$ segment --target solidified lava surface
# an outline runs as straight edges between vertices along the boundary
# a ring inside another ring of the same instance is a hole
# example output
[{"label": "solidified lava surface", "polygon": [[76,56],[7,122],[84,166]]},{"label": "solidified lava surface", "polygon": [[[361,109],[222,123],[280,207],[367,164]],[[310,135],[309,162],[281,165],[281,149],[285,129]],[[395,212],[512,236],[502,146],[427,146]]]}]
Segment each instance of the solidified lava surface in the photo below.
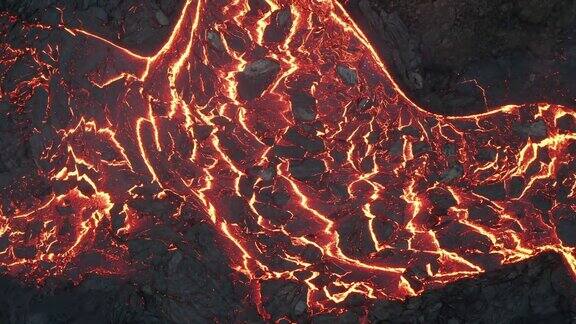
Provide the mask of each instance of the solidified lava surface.
[{"label": "solidified lava surface", "polygon": [[154,54],[137,53],[89,30],[68,26],[59,8],[51,20],[20,23],[19,37],[8,37],[8,27],[18,19],[7,12],[1,16],[3,38],[0,62],[0,109],[31,132],[27,132],[35,174],[16,175],[12,183],[2,184],[0,227],[0,264],[8,275],[42,285],[52,278],[66,278],[78,283],[90,275],[133,277],[148,267],[139,251],[155,254],[151,236],[158,227],[168,231],[162,242],[169,251],[201,255],[186,244],[199,238],[186,229],[200,223],[213,229],[236,284],[248,286],[246,303],[254,306],[260,318],[278,320],[281,316],[269,310],[278,282],[291,282],[306,294],[305,302],[296,306],[296,314],[344,313],[350,304],[405,298],[548,252],[559,253],[570,271],[576,274],[576,112],[571,108],[546,103],[497,107],[486,113],[456,118],[429,113],[409,100],[388,73],[385,63],[340,3],[334,0],[298,1],[219,1],[187,0],[168,38]]}]

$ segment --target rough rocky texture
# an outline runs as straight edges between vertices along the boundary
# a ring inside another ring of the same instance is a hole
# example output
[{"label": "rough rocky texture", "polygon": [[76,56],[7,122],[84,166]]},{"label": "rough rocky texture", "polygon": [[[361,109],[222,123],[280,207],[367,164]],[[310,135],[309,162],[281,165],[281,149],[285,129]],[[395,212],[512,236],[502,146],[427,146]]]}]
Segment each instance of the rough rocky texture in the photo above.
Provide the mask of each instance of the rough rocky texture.
[{"label": "rough rocky texture", "polygon": [[464,115],[486,111],[493,107],[501,105],[534,102],[550,102],[568,105],[574,104],[576,97],[576,87],[573,81],[576,76],[576,40],[573,36],[576,29],[576,1],[570,0],[539,1],[523,0],[450,0],[430,1],[361,0],[349,2],[355,16],[367,19],[359,21],[370,30],[371,38],[384,44],[381,48],[382,55],[387,58],[394,73],[407,92],[425,109],[443,114]]},{"label": "rough rocky texture", "polygon": [[[29,21],[49,22],[64,19],[69,27],[83,27],[107,39],[113,40],[146,55],[156,52],[168,36],[183,3],[181,0],[160,0],[136,1],[114,0],[106,1],[96,0],[3,0],[0,3],[0,10],[6,10],[15,13]],[[65,8],[62,12],[55,8]]]},{"label": "rough rocky texture", "polygon": [[[200,266],[189,256],[177,257],[171,256],[162,266],[161,271],[128,281],[122,279],[96,276],[87,279],[77,287],[60,282],[51,282],[40,289],[24,285],[13,279],[3,277],[0,282],[3,288],[0,294],[0,320],[4,323],[179,323],[202,322],[210,318],[219,318],[231,322],[259,323],[256,315],[247,309],[242,309],[239,316],[223,317],[234,305],[233,295],[241,294],[225,283],[217,283],[219,289],[195,286],[199,281],[190,280],[191,275],[202,281],[208,279]],[[323,315],[313,317],[305,322],[318,323],[355,323],[364,318],[373,323],[572,323],[576,318],[576,289],[560,258],[555,255],[547,254],[530,261],[518,264],[475,278],[468,279],[403,302],[389,301],[377,301],[369,310],[367,317],[352,304],[349,312],[341,316]],[[267,308],[279,314],[301,315],[305,310],[305,294],[293,283],[278,281],[265,288],[273,291],[274,299],[268,302]],[[215,299],[216,295],[225,296],[229,299]]]},{"label": "rough rocky texture", "polygon": [[273,81],[280,70],[280,65],[276,62],[271,60],[261,59],[250,63],[249,63],[244,70],[238,77],[238,90],[240,98],[244,100],[251,100],[259,97],[262,93],[270,84]]},{"label": "rough rocky texture", "polygon": [[549,321],[553,323],[569,323],[574,320],[576,303],[576,290],[572,283],[572,277],[566,272],[560,259],[555,255],[547,254],[533,260],[484,275],[476,279],[464,280],[441,290],[431,291],[417,298],[409,299],[403,303],[381,301],[374,304],[369,318],[375,322],[414,323],[534,323]]},{"label": "rough rocky texture", "polygon": [[[143,239],[128,242],[130,256],[146,265],[136,277],[124,278],[93,275],[78,285],[60,281],[49,281],[42,287],[29,286],[9,277],[1,277],[0,286],[0,323],[104,323],[181,323],[213,321],[261,323],[256,311],[244,303],[245,288],[232,282],[243,279],[228,267],[223,254],[213,240],[214,231],[191,212],[184,218],[158,226]],[[508,3],[466,2],[461,5],[444,1],[425,5],[415,1],[397,3],[380,1],[386,11],[401,13],[389,15],[385,24],[377,27],[391,32],[398,52],[393,55],[399,76],[415,95],[435,111],[462,114],[484,110],[483,98],[479,96],[477,85],[459,90],[450,88],[459,84],[470,86],[454,76],[463,71],[488,90],[489,105],[539,93],[531,90],[540,87],[548,70],[540,71],[539,61],[530,61],[542,42],[550,41],[546,33],[567,29],[571,21],[570,10],[558,10],[557,6],[568,5],[560,1],[543,2],[529,1],[511,5],[507,12],[515,12],[521,24],[516,33],[530,33],[541,24],[546,26],[533,41],[534,48],[527,55],[524,47],[509,42],[532,37],[508,34],[505,24],[479,23],[473,27],[501,40],[501,48],[519,50],[519,56],[507,56],[495,62],[489,58],[492,49],[481,47],[495,40],[475,46],[474,41],[445,43],[429,35],[426,41],[417,41],[417,33],[407,30],[419,28],[433,34],[439,19],[455,19],[453,14],[446,15],[443,10],[466,12],[472,3],[484,9],[482,16],[505,20],[498,12],[508,7]],[[576,293],[572,279],[557,255],[546,255],[435,290],[403,302],[377,301],[366,314],[350,299],[348,312],[339,316],[326,315],[302,318],[302,322],[325,323],[354,323],[365,317],[371,322],[428,323],[458,323],[531,322],[570,323],[576,319]],[[65,7],[64,16],[68,22],[77,24],[143,53],[152,52],[166,39],[180,5],[179,1],[89,1],[0,1],[0,8],[11,11],[28,20],[58,19],[58,13],[50,9],[57,3]],[[17,115],[3,116],[0,122],[0,180],[3,187],[35,172],[36,162],[30,157],[35,145],[24,135],[33,133],[30,124]],[[324,166],[316,159],[305,157],[323,149],[310,130],[292,129],[284,135],[294,146],[275,146],[276,154],[294,158],[296,162],[291,168],[296,177],[312,178],[324,172]],[[294,283],[278,280],[263,288],[272,298],[266,301],[266,307],[272,314],[289,314],[296,317],[306,314],[305,291]],[[296,90],[292,97],[294,118],[312,122],[316,117],[313,98]],[[170,213],[170,205],[151,203],[152,197],[148,201],[136,202],[131,206],[165,220]],[[515,67],[508,95],[500,96],[502,69],[527,59],[528,71]],[[545,53],[539,59],[547,65],[566,64],[557,78],[569,78],[570,64]],[[431,198],[440,209],[448,209],[454,202],[443,192],[435,192]],[[245,73],[277,73],[272,63],[259,62]],[[339,67],[337,72],[345,83],[354,84],[358,81],[353,71],[346,67]],[[476,188],[485,196],[499,198],[506,194],[500,186]],[[560,236],[569,238],[575,227],[573,219],[566,218],[558,229]],[[281,10],[274,18],[276,28],[282,32],[291,25]],[[542,131],[538,125],[527,125],[518,131],[537,137]],[[270,199],[280,208],[288,200],[282,192],[273,192]],[[461,175],[462,170],[456,165],[440,177],[446,181]],[[449,25],[442,32],[470,34],[462,25]],[[214,49],[223,49],[220,36],[213,32],[209,38]],[[344,196],[346,192],[339,183],[335,183],[330,187],[334,193]],[[521,85],[526,76],[532,86],[526,90],[511,85],[513,81]],[[428,17],[430,23],[417,27],[419,16],[409,19],[410,14]],[[42,183],[30,183],[40,197],[46,189]],[[261,170],[259,174],[267,182],[274,176],[271,170]],[[360,100],[358,110],[370,110],[369,100]],[[486,75],[487,81],[481,80],[494,64],[498,78]],[[459,23],[474,24],[475,18],[462,16]],[[27,72],[21,70],[6,77],[17,79]],[[368,9],[363,9],[368,20],[378,19]],[[546,208],[546,202],[535,197],[535,203]],[[445,107],[471,107],[465,112]],[[486,211],[480,211],[477,217],[489,218]],[[343,159],[342,153],[334,152],[335,159]],[[434,49],[438,42],[445,45],[440,50]],[[421,52],[433,52],[429,59]],[[574,129],[568,119],[566,129]],[[165,243],[175,241],[176,248]],[[535,73],[534,78],[521,73]],[[358,241],[363,237],[349,237]],[[456,149],[447,147],[447,153]],[[558,100],[566,97],[549,97]]]}]

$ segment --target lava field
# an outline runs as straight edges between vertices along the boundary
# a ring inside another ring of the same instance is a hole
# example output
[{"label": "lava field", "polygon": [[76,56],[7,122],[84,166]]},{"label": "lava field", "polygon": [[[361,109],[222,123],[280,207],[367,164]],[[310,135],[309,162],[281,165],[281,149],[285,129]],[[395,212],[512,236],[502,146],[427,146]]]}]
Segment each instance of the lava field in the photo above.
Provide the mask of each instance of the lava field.
[{"label": "lava field", "polygon": [[[144,4],[124,5],[129,19],[146,7],[153,25],[165,31],[155,39],[125,40],[82,22],[92,19],[111,20],[106,11],[95,4],[79,19],[72,5],[49,5],[32,11],[32,18],[24,18],[15,10],[4,10],[0,17],[0,267],[4,276],[0,310],[3,321],[34,323],[73,322],[155,323],[256,322],[301,323],[313,321],[374,322],[473,322],[465,313],[496,316],[491,322],[520,320],[506,315],[517,310],[468,310],[450,306],[450,300],[466,298],[462,304],[474,308],[480,296],[514,307],[521,299],[533,313],[547,314],[576,311],[574,285],[576,267],[576,109],[551,103],[517,104],[487,108],[485,112],[460,116],[442,115],[420,107],[403,92],[373,41],[350,15],[346,4],[335,0],[187,0],[169,10]],[[501,288],[486,292],[478,284],[488,282]],[[499,293],[515,289],[522,292],[509,298]],[[134,44],[147,47],[146,51],[135,50]]]}]

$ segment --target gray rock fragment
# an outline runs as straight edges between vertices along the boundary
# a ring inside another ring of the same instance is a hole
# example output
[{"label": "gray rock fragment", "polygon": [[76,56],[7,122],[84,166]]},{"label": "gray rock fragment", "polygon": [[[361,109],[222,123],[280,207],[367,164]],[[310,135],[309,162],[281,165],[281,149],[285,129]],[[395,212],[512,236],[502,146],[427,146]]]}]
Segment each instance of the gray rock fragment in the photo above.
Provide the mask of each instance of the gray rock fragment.
[{"label": "gray rock fragment", "polygon": [[158,23],[162,26],[166,26],[169,25],[170,22],[168,18],[162,11],[158,10],[157,10],[155,14],[156,19]]},{"label": "gray rock fragment", "polygon": [[182,253],[178,251],[176,251],[172,256],[168,264],[168,269],[169,273],[174,273],[176,269],[182,260],[183,258]]},{"label": "gray rock fragment", "polygon": [[269,59],[259,59],[248,64],[242,72],[237,76],[238,84],[238,93],[241,99],[246,100],[251,100],[259,97],[274,80],[280,69],[280,64],[273,60]]},{"label": "gray rock fragment", "polygon": [[269,167],[260,171],[259,176],[265,181],[269,181],[273,179],[275,175],[275,170],[273,167]]},{"label": "gray rock fragment", "polygon": [[266,59],[261,59],[256,61],[255,61],[248,64],[243,72],[246,76],[251,77],[258,77],[279,70],[279,64],[274,61]]},{"label": "gray rock fragment", "polygon": [[211,47],[218,51],[224,51],[225,49],[220,33],[219,33],[215,31],[209,31],[207,34],[207,38]]},{"label": "gray rock fragment", "polygon": [[546,123],[542,120],[535,121],[537,122],[526,124],[518,125],[515,127],[518,132],[527,136],[535,138],[541,138],[546,137],[547,133],[547,128]]},{"label": "gray rock fragment", "polygon": [[307,134],[307,137],[301,134],[294,128],[290,128],[287,132],[285,136],[287,140],[294,144],[299,146],[309,152],[314,153],[322,152],[325,148],[324,144],[320,138],[314,135]]},{"label": "gray rock fragment", "polygon": [[367,98],[364,98],[360,100],[358,104],[358,109],[361,111],[365,111],[371,108],[373,105],[374,104],[372,100]]},{"label": "gray rock fragment", "polygon": [[474,192],[482,196],[495,200],[500,200],[504,199],[506,195],[506,191],[503,183],[501,182],[496,182],[498,183],[485,184],[481,185],[474,189]]},{"label": "gray rock fragment", "polygon": [[289,7],[282,9],[278,10],[273,13],[271,19],[271,23],[266,27],[264,35],[264,40],[267,42],[280,42],[286,39],[292,25],[292,13]]},{"label": "gray rock fragment", "polygon": [[307,122],[314,121],[316,118],[316,100],[310,95],[306,93],[298,93],[291,96],[291,102],[292,112],[294,117],[296,121]]},{"label": "gray rock fragment", "polygon": [[447,182],[460,177],[463,175],[464,171],[463,167],[459,164],[456,164],[446,171],[441,175],[441,181],[446,182]]},{"label": "gray rock fragment", "polygon": [[562,241],[565,245],[573,247],[576,246],[576,215],[571,215],[570,217],[566,217],[561,219],[556,226],[556,232],[558,236]]},{"label": "gray rock fragment", "polygon": [[337,72],[340,77],[345,84],[352,86],[357,84],[358,80],[358,76],[356,71],[349,67],[344,65],[338,65],[337,68]]},{"label": "gray rock fragment", "polygon": [[418,89],[422,89],[424,85],[424,80],[422,76],[422,75],[417,72],[410,72],[408,75],[410,82],[413,86],[413,88]]},{"label": "gray rock fragment", "polygon": [[307,180],[319,175],[325,172],[326,168],[324,163],[320,160],[316,159],[307,159],[300,161],[295,161],[291,162],[289,168],[290,172],[294,178],[301,180]]},{"label": "gray rock fragment", "polygon": [[400,71],[399,75],[409,87],[416,89],[420,89],[423,85],[423,81],[421,77],[417,72],[421,64],[421,60],[418,49],[418,42],[411,36],[408,28],[400,18],[398,13],[394,12],[389,14],[377,5],[377,1],[365,0],[360,0],[358,3],[360,10],[370,26],[375,30],[381,31],[380,39],[384,44],[385,48],[391,49],[390,58],[392,63],[396,66],[396,70]]},{"label": "gray rock fragment", "polygon": [[301,300],[299,301],[298,301],[294,307],[294,314],[298,316],[299,315],[303,314],[306,310],[307,306],[305,302]]}]

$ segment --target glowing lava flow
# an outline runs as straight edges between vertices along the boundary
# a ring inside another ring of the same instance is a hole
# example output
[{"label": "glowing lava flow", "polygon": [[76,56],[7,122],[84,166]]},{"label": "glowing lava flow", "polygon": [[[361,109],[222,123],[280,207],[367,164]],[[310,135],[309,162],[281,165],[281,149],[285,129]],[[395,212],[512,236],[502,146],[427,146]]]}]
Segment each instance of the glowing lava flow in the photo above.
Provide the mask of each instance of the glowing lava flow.
[{"label": "glowing lava flow", "polygon": [[[163,218],[180,218],[185,205],[206,215],[205,220],[221,233],[221,244],[229,253],[231,267],[243,274],[254,292],[253,299],[263,317],[269,317],[260,290],[269,280],[290,280],[307,288],[308,312],[343,311],[350,294],[368,299],[402,298],[548,251],[560,252],[576,274],[576,172],[575,110],[547,104],[502,107],[481,115],[453,118],[430,114],[409,101],[391,78],[369,41],[335,0],[278,1],[266,0],[267,5],[252,9],[248,0],[224,1],[187,0],[169,41],[152,57],[141,56],[87,31],[56,25],[21,25],[29,40],[50,35],[52,42],[21,45],[2,44],[1,70],[7,73],[23,66],[34,70],[13,88],[0,88],[2,100],[31,116],[33,153],[39,172],[33,177],[49,184],[49,193],[32,200],[18,196],[21,184],[3,194],[0,263],[11,274],[39,281],[49,276],[62,275],[78,279],[88,272],[129,273],[128,240]],[[60,57],[64,47],[72,47],[73,59]],[[89,54],[103,53],[99,60]],[[4,22],[15,19],[5,15]]]}]

